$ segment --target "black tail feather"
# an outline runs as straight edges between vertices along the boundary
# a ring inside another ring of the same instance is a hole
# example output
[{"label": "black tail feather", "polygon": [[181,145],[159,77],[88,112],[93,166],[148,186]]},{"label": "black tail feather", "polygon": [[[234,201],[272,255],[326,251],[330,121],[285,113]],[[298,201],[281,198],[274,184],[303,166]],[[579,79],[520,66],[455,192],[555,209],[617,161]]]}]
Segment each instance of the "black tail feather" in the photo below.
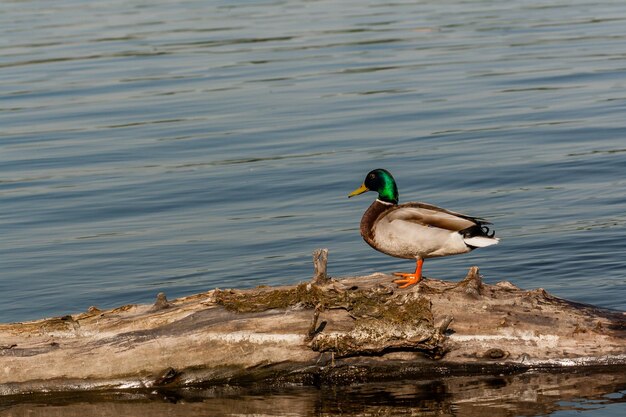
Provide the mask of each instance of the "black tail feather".
[{"label": "black tail feather", "polygon": [[486,224],[486,222],[479,222],[474,225],[460,231],[458,232],[465,238],[469,238],[477,236],[482,236],[492,238],[495,236],[495,231],[492,231]]}]

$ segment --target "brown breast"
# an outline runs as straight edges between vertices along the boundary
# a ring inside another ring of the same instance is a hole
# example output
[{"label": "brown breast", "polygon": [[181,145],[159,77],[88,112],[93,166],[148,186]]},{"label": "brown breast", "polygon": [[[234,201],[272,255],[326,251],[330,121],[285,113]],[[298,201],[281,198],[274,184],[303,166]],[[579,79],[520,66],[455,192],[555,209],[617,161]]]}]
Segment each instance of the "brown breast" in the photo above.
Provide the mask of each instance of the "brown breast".
[{"label": "brown breast", "polygon": [[374,247],[374,241],[373,243],[374,235],[373,226],[376,220],[381,214],[394,206],[392,205],[383,203],[376,199],[369,207],[365,212],[362,217],[360,224],[360,230],[361,234],[364,239],[370,246]]}]

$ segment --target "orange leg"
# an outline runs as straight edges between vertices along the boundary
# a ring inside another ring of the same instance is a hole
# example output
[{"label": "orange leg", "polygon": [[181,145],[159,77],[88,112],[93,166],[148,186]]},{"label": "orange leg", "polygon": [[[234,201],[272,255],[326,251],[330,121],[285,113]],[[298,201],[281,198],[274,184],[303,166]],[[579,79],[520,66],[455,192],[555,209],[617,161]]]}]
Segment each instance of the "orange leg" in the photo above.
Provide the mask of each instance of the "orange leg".
[{"label": "orange leg", "polygon": [[414,273],[393,273],[393,275],[401,277],[405,279],[394,280],[393,282],[397,284],[404,284],[399,286],[400,289],[406,288],[412,285],[416,284],[421,281],[422,277],[422,269],[424,261],[419,257],[416,262],[416,269]]}]

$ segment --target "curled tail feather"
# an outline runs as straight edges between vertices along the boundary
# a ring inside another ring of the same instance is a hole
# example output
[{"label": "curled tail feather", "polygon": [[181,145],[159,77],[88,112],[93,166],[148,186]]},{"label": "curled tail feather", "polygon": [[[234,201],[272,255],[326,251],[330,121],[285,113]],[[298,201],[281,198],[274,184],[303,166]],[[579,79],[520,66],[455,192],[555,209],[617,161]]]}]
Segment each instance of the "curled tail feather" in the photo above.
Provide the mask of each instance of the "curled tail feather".
[{"label": "curled tail feather", "polygon": [[464,242],[473,249],[483,247],[490,246],[499,243],[500,239],[495,237],[495,231],[493,231],[487,226],[487,222],[478,222],[477,224],[459,232],[463,237]]}]

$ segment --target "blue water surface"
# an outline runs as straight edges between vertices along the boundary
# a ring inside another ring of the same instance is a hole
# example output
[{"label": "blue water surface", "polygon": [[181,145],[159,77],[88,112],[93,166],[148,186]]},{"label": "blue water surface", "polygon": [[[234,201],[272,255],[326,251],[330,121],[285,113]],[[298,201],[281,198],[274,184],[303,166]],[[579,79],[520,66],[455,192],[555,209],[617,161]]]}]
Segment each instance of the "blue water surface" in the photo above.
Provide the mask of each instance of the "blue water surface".
[{"label": "blue water surface", "polygon": [[606,0],[444,1],[317,0],[217,1],[115,0],[104,2],[28,0],[0,3],[0,232],[0,322],[23,321],[133,303],[150,303],[159,291],[172,298],[216,288],[298,283],[312,275],[311,251],[329,247],[329,272],[333,277],[412,269],[412,263],[373,251],[359,238],[358,220],[375,195],[346,198],[370,169],[384,167],[396,176],[402,201],[423,201],[492,220],[502,243],[467,255],[426,261],[425,276],[459,280],[471,265],[479,265],[487,283],[508,280],[525,289],[543,287],[554,295],[614,309],[626,309],[625,243],[626,229],[626,31],[626,2]]}]

